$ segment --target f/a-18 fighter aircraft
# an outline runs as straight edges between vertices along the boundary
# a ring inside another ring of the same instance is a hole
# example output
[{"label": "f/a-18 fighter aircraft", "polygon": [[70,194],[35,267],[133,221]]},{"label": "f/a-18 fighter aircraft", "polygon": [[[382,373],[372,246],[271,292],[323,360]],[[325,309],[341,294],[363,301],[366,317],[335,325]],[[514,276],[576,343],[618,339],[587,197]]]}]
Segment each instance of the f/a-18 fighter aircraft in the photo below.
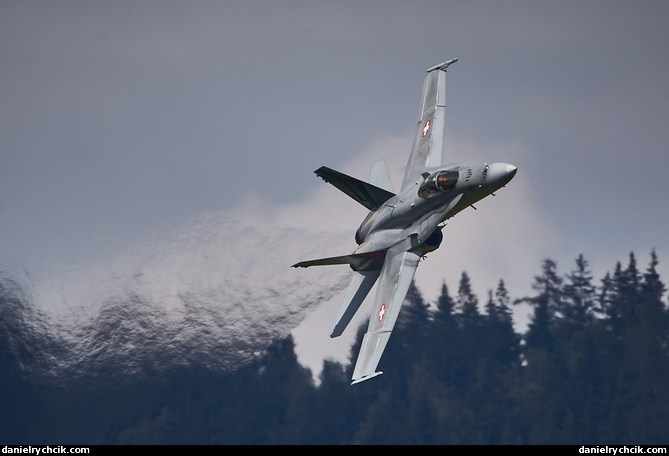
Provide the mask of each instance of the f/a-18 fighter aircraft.
[{"label": "f/a-18 fighter aircraft", "polygon": [[382,374],[375,370],[390,337],[421,257],[438,248],[443,238],[442,229],[446,220],[507,184],[516,175],[517,167],[506,163],[495,163],[476,166],[462,165],[444,165],[443,158],[446,105],[446,69],[458,60],[452,59],[427,70],[414,141],[399,193],[393,193],[385,161],[381,160],[373,164],[370,173],[370,184],[326,167],[316,169],[315,174],[334,186],[370,210],[354,236],[359,248],[349,255],[299,262],[292,267],[307,267],[321,265],[348,264],[355,271],[338,314],[331,337],[341,335],[374,284],[379,280],[373,308],[352,377],[352,385]]}]

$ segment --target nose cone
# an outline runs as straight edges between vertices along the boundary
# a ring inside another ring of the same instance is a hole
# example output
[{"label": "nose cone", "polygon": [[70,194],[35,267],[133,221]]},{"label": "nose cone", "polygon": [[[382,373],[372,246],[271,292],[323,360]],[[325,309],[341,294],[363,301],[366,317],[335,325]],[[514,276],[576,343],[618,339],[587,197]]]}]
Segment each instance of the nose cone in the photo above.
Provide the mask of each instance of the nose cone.
[{"label": "nose cone", "polygon": [[488,184],[498,188],[505,185],[516,175],[517,169],[514,165],[506,163],[494,163],[489,165],[488,176]]}]

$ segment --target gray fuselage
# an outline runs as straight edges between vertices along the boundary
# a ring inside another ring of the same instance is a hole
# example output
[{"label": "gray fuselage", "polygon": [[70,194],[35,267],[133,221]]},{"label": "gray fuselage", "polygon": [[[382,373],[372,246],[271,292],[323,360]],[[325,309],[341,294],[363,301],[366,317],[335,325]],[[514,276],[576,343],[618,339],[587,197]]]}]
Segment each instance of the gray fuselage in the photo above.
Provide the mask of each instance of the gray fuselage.
[{"label": "gray fuselage", "polygon": [[[360,245],[354,253],[361,253],[385,250],[401,242],[410,242],[409,248],[416,250],[423,254],[436,249],[441,241],[440,223],[506,185],[516,175],[516,167],[506,163],[494,163],[472,167],[465,165],[444,168],[430,173],[424,173],[414,185],[408,186],[402,191],[368,214],[356,233],[356,242]],[[378,267],[375,260],[356,269],[373,269]],[[446,176],[441,187],[433,182],[439,174]]]}]

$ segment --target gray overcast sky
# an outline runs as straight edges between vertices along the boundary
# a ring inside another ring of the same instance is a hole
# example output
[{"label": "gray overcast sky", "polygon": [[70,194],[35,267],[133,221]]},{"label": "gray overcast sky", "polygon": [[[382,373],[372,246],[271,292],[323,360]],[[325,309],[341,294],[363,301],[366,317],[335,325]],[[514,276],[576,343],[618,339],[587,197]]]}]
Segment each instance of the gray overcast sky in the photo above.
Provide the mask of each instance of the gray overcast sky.
[{"label": "gray overcast sky", "polygon": [[[567,272],[580,252],[592,263],[596,280],[633,250],[645,270],[651,248],[657,248],[664,280],[669,281],[668,193],[669,139],[669,4],[665,1],[477,1],[179,1],[1,1],[0,6],[0,260],[38,273],[45,265],[96,261],[123,249],[136,238],[185,223],[207,212],[218,211],[262,221],[269,230],[273,224],[333,228],[332,216],[354,231],[361,218],[354,203],[324,184],[311,171],[324,164],[366,179],[372,159],[387,157],[393,174],[400,174],[409,152],[425,69],[455,56],[461,60],[448,73],[448,156],[451,162],[508,161],[518,166],[518,176],[495,199],[455,218],[433,263],[454,290],[461,270],[466,268],[477,285],[487,290],[504,277],[514,297],[523,294],[544,257],[557,258],[561,273]],[[287,258],[287,265],[304,258]]]}]

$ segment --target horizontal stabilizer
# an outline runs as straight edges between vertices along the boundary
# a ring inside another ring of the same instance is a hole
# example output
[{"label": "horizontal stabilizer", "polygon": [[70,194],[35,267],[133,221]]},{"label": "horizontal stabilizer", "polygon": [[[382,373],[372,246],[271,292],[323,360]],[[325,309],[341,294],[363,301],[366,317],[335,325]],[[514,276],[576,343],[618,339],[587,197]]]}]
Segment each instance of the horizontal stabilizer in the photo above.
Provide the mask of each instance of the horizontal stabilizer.
[{"label": "horizontal stabilizer", "polygon": [[373,210],[380,206],[389,199],[396,195],[384,189],[323,166],[315,171],[315,174],[320,177],[326,182],[331,184],[370,210]]},{"label": "horizontal stabilizer", "polygon": [[304,268],[314,266],[328,265],[347,264],[351,265],[355,269],[359,269],[364,264],[382,257],[385,253],[384,249],[383,250],[375,251],[362,253],[345,255],[341,256],[318,259],[299,262],[293,265],[294,268],[302,267]]}]

